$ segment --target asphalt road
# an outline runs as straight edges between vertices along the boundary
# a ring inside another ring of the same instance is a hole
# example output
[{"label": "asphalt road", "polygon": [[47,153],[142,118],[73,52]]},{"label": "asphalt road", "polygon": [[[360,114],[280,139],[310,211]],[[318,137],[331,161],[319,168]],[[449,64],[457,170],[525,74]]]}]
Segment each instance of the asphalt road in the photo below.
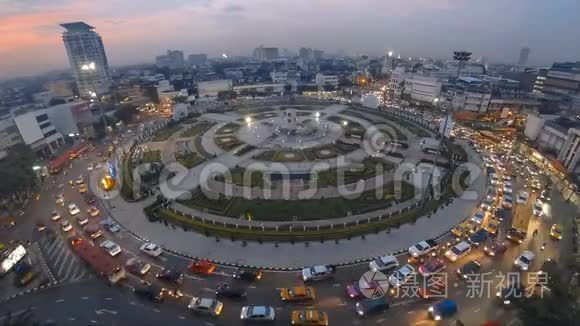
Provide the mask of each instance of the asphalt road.
[{"label": "asphalt road", "polygon": [[[172,325],[191,324],[194,317],[186,308],[190,296],[214,297],[215,287],[221,283],[239,284],[247,289],[248,297],[243,302],[223,299],[225,306],[223,315],[217,318],[195,316],[195,324],[235,325],[240,324],[239,313],[241,307],[247,304],[275,306],[278,325],[290,325],[290,314],[293,309],[301,309],[305,307],[281,302],[279,289],[303,284],[296,272],[265,272],[262,280],[254,283],[237,282],[232,280],[233,268],[219,266],[214,275],[206,276],[187,273],[184,281],[180,288],[186,297],[158,305],[139,301],[126,288],[139,284],[140,278],[131,275],[123,289],[105,286],[106,282],[101,279],[86,280],[87,276],[74,270],[68,274],[84,276],[77,279],[64,279],[66,283],[58,287],[14,299],[2,305],[0,311],[21,311],[33,306],[33,312],[43,320],[51,319],[64,325],[91,324],[122,324],[138,322],[144,325],[159,325],[164,322]],[[559,260],[560,252],[567,250],[567,238],[559,242],[549,239],[549,229],[553,223],[561,222],[565,227],[569,224],[566,218],[577,213],[575,207],[563,201],[559,194],[553,190],[551,204],[545,208],[549,213],[545,218],[531,218],[528,234],[538,228],[539,234],[535,237],[529,236],[522,245],[509,244],[509,248],[503,256],[495,258],[486,257],[480,248],[453,264],[448,263],[446,269],[448,280],[447,296],[459,303],[459,313],[442,324],[448,324],[458,318],[468,325],[478,325],[487,320],[500,320],[506,324],[514,323],[514,312],[499,305],[494,298],[495,288],[502,281],[501,276],[513,271],[513,261],[526,248],[538,254],[530,270],[535,272],[548,257]],[[341,325],[385,324],[398,325],[424,325],[435,324],[427,317],[427,309],[432,302],[422,300],[411,294],[397,298],[390,298],[392,305],[388,312],[361,321],[354,313],[354,302],[345,295],[345,286],[356,282],[368,270],[367,263],[354,266],[339,268],[334,278],[313,284],[317,295],[316,303],[312,307],[329,313],[330,324]],[[56,193],[64,192],[66,201],[76,203],[83,213],[88,209],[76,187],[71,187],[66,183],[82,174],[88,175],[86,168],[88,162],[95,160],[93,152],[88,158],[74,161],[66,176],[60,175],[55,184],[50,184],[39,200],[31,203],[21,221],[14,228],[9,236],[23,240],[38,240],[45,235],[32,230],[37,221],[45,222],[63,244],[73,233],[80,233],[78,224],[71,220],[76,230],[68,233],[62,232],[57,223],[50,221],[49,216],[55,207]],[[139,252],[140,241],[127,232],[106,233],[101,241],[108,237],[123,247],[123,252],[115,258],[121,263],[134,256],[151,264],[153,269],[143,278],[151,282],[157,282],[154,275],[160,268],[169,267],[185,271],[189,261],[181,257],[166,253],[156,259]],[[488,289],[479,284],[480,293],[474,293],[476,287],[458,279],[455,273],[456,268],[473,259],[478,260],[483,265],[482,273],[489,273],[490,284]],[[72,266],[79,263],[64,244],[61,253],[67,257],[49,257],[49,264],[60,266],[64,260]],[[101,207],[101,218],[109,211],[114,215],[114,208]],[[511,221],[503,221],[500,234],[504,234]],[[514,194],[524,186],[519,179],[514,188]],[[548,246],[542,251],[538,248],[545,242]],[[91,223],[98,223],[99,218],[91,218]],[[63,216],[67,216],[65,209],[61,209]],[[419,277],[417,281],[420,285],[423,280]],[[405,255],[401,260],[402,265],[406,259]],[[524,272],[522,282],[526,281]]]}]

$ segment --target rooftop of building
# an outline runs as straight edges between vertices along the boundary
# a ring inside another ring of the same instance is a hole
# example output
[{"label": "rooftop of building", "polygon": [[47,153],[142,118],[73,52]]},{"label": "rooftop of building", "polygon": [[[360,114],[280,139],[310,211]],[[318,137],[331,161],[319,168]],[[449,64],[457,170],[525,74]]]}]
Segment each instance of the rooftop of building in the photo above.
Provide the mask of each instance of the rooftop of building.
[{"label": "rooftop of building", "polygon": [[66,32],[73,32],[90,31],[96,28],[83,22],[72,22],[70,23],[63,23],[59,25],[63,27],[68,31]]},{"label": "rooftop of building", "polygon": [[554,120],[546,121],[545,125],[555,129],[565,134],[567,133],[569,129],[574,128],[580,128],[580,121],[576,120],[577,119],[572,119],[565,117],[560,117]]}]

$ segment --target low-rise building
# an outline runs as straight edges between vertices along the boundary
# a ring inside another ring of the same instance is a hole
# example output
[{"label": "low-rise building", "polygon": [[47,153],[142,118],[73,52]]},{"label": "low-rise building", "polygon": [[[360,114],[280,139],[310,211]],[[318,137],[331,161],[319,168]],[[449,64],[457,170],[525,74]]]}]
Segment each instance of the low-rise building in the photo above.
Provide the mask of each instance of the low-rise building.
[{"label": "low-rise building", "polygon": [[58,132],[50,120],[46,109],[42,109],[20,115],[15,117],[14,121],[22,138],[24,143],[29,146],[34,151],[39,153],[44,156],[53,155],[64,143],[64,139],[62,134]]},{"label": "low-rise building", "polygon": [[320,88],[331,87],[337,87],[338,85],[338,76],[336,75],[326,75],[321,73],[317,73],[316,76],[315,81],[316,85]]},{"label": "low-rise building", "polygon": [[217,80],[198,82],[197,86],[199,98],[208,97],[216,97],[220,92],[231,91],[233,87],[233,83],[231,79],[220,79],[222,80]]}]

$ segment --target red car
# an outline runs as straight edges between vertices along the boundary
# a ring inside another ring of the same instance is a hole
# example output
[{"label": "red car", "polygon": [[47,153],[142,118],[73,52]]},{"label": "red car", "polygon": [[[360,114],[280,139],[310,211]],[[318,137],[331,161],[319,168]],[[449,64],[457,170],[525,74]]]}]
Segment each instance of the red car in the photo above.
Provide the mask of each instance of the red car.
[{"label": "red car", "polygon": [[490,244],[483,247],[484,252],[488,255],[494,257],[492,256],[497,256],[502,255],[507,249],[507,245],[503,242],[499,241],[495,240],[497,241],[494,241]]},{"label": "red car", "polygon": [[439,258],[431,258],[418,268],[420,274],[426,277],[432,274],[437,273],[443,272],[446,266],[443,260]]},{"label": "red car", "polygon": [[[346,287],[346,293],[349,298],[356,299],[367,298],[367,296],[372,295],[377,291],[383,291],[378,281],[372,281],[368,282],[364,281],[358,281],[354,282]],[[384,288],[388,288],[388,284],[384,284]],[[363,287],[361,290],[361,285]]]},{"label": "red car", "polygon": [[217,267],[216,264],[214,264],[207,260],[198,260],[200,261],[195,261],[189,264],[188,268],[190,272],[194,273],[198,273],[208,275],[213,274]]}]

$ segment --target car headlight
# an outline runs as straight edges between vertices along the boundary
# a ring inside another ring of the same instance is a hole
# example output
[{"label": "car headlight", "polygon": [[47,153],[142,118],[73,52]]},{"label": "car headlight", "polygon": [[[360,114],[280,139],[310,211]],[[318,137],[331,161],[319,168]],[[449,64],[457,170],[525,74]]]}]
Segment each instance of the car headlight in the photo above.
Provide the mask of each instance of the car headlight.
[{"label": "car headlight", "polygon": [[518,264],[518,260],[516,259],[514,262],[514,264]]},{"label": "car headlight", "polygon": [[428,312],[433,312],[434,311],[434,307],[432,306],[428,308]]},{"label": "car headlight", "polygon": [[440,315],[436,315],[435,314],[434,319],[437,321],[441,320],[441,316]]}]

